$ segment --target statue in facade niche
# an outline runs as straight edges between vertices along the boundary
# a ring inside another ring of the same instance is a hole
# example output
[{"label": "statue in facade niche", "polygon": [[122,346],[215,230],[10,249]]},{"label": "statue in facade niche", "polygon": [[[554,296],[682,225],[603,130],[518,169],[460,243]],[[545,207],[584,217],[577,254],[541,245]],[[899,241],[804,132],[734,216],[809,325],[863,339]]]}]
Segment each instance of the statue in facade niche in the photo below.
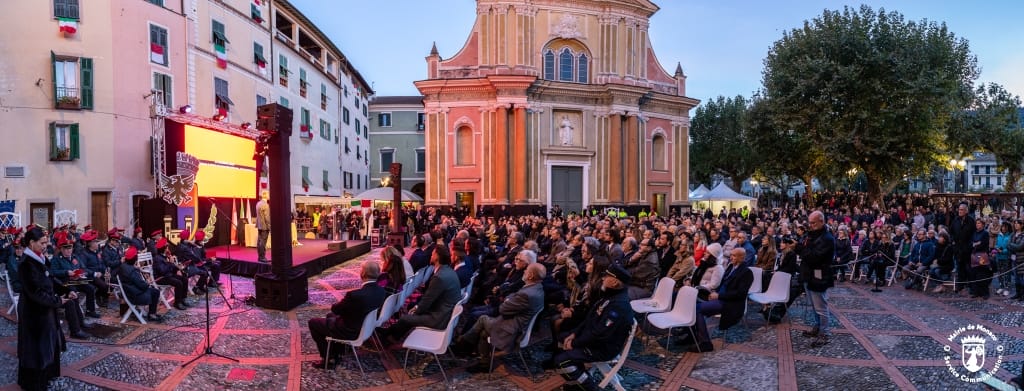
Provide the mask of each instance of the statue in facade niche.
[{"label": "statue in facade niche", "polygon": [[563,116],[561,124],[559,128],[559,136],[561,145],[565,146],[569,146],[574,145],[573,141],[574,131],[574,127],[572,123],[567,116]]}]

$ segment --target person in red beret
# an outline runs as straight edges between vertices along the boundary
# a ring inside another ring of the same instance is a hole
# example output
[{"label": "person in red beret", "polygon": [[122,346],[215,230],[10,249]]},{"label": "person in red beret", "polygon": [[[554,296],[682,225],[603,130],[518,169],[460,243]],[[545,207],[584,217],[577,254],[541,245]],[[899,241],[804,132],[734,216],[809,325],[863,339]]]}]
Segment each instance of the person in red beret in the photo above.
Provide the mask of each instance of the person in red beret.
[{"label": "person in red beret", "polygon": [[206,287],[219,288],[219,279],[221,271],[220,265],[215,256],[210,256],[207,252],[205,246],[207,239],[204,231],[197,231],[195,235],[193,243],[197,246],[193,249],[197,258],[201,260],[199,267],[208,272],[210,277]]},{"label": "person in red beret", "polygon": [[101,259],[102,255],[100,250],[98,232],[94,230],[89,230],[82,234],[80,241],[85,243],[84,247],[81,252],[77,253],[81,260],[87,275],[90,279],[90,283],[96,287],[96,297],[97,305],[101,307],[107,307],[109,303],[109,285],[104,277],[106,272],[107,266]]},{"label": "person in red beret", "polygon": [[101,259],[106,267],[113,271],[118,268],[124,256],[125,252],[124,248],[121,245],[121,236],[114,230],[109,231],[106,244],[102,247],[101,254]]},{"label": "person in red beret", "polygon": [[142,228],[137,226],[134,230],[132,238],[128,241],[127,245],[128,244],[135,247],[139,251],[147,250]]},{"label": "person in red beret", "polygon": [[147,321],[160,322],[164,319],[157,313],[157,308],[159,301],[159,290],[151,286],[144,278],[140,269],[136,267],[138,249],[129,246],[125,253],[123,260],[115,273],[118,277],[125,294],[130,302],[135,305],[148,305],[148,312],[146,316]]},{"label": "person in red beret", "polygon": [[[73,253],[73,243],[62,236],[57,246],[61,249],[50,261],[49,272],[57,282],[68,287],[71,291],[86,295],[86,316],[96,318],[100,317],[95,308],[95,300],[96,288],[87,283],[71,285],[70,282],[82,282],[84,274],[81,264]],[[76,303],[65,307],[65,316],[68,322],[71,338],[86,339],[91,336],[81,329],[89,327],[84,323],[84,318],[80,308]]]},{"label": "person in red beret", "polygon": [[163,231],[161,228],[150,233],[149,237],[146,241],[146,246],[149,252],[155,254],[159,252],[155,245],[159,240],[164,239]]},{"label": "person in red beret", "polygon": [[186,300],[188,292],[188,277],[184,270],[177,265],[176,258],[172,253],[165,238],[160,238],[154,245],[156,252],[153,253],[153,273],[156,284],[171,286],[174,288],[175,300],[174,307],[180,310],[185,310],[188,306]]},{"label": "person in red beret", "polygon": [[[204,260],[200,256],[197,245],[190,239],[190,233],[187,229],[180,232],[180,240],[175,251],[175,255],[179,263],[185,266],[189,279],[193,276],[198,276],[199,278],[192,290],[196,295],[201,295],[207,292],[207,285],[209,281],[209,272],[202,268]],[[204,239],[204,235],[199,237],[202,231],[195,233],[200,239]]]}]

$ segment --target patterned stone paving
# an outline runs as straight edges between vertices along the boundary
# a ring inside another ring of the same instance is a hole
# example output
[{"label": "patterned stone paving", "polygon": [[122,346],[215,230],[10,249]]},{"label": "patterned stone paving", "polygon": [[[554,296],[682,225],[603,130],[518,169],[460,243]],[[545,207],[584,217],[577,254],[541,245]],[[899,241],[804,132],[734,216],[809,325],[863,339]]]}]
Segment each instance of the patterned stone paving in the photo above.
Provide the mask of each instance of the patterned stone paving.
[{"label": "patterned stone paving", "polygon": [[[992,329],[1004,346],[1004,367],[995,375],[1003,381],[1018,373],[1024,357],[1024,305],[997,298],[984,301],[953,293],[931,294],[894,285],[872,294],[868,285],[846,282],[830,290],[832,337],[830,344],[813,349],[801,332],[809,329],[813,317],[803,298],[798,299],[781,325],[768,325],[752,306],[743,324],[722,333],[717,330],[717,318],[708,321],[716,350],[702,354],[688,353],[676,342],[666,351],[664,335],[649,329],[652,338],[637,338],[620,373],[626,390],[771,390],[784,389],[815,390],[843,388],[861,390],[979,390],[950,376],[943,362],[945,337],[956,328],[978,323]],[[243,360],[237,364],[212,356],[180,368],[205,346],[205,297],[190,296],[191,310],[167,312],[163,323],[142,325],[133,319],[121,325],[115,306],[101,310],[102,337],[70,342],[62,357],[62,376],[50,384],[52,390],[345,390],[366,389],[441,390],[446,388],[433,355],[410,355],[408,367],[403,370],[404,349],[381,354],[372,349],[359,349],[362,373],[349,349],[335,369],[326,370],[311,368],[317,352],[306,326],[310,318],[323,316],[345,291],[358,286],[358,266],[364,259],[376,259],[368,254],[310,279],[310,301],[287,313],[245,306],[241,299],[254,292],[252,279],[222,277],[223,289],[234,309],[228,309],[223,298],[215,292],[210,295],[213,351]],[[540,362],[551,355],[543,349],[550,339],[548,330],[538,329],[524,355],[533,377],[528,377],[517,354],[498,356],[494,375],[470,374],[463,369],[477,360],[440,356],[451,387],[478,391],[553,390],[563,384],[560,375],[540,369]],[[14,318],[0,319],[0,389],[13,389],[17,372],[16,343],[17,327]],[[7,294],[0,292],[0,308],[6,308]],[[958,347],[950,359],[960,361]]]}]

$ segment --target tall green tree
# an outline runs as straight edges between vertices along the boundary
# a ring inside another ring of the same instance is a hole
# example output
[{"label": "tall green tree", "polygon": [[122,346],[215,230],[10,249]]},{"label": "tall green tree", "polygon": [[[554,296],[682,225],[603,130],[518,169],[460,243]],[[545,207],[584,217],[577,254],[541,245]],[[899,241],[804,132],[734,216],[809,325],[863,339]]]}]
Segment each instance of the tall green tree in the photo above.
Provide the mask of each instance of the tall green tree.
[{"label": "tall green tree", "polygon": [[790,178],[799,178],[807,188],[805,195],[810,193],[813,178],[826,174],[830,165],[822,150],[807,133],[795,131],[776,120],[777,116],[773,111],[774,106],[766,98],[755,96],[748,110],[748,125],[745,131],[745,139],[750,143],[755,156],[761,159],[755,166],[756,173],[763,179],[785,191],[791,184]]},{"label": "tall green tree", "polygon": [[855,167],[865,174],[870,198],[877,201],[906,175],[921,173],[941,159],[944,143],[943,131],[953,112],[963,107],[970,98],[971,85],[978,75],[976,59],[970,52],[967,41],[957,37],[942,24],[926,21],[907,21],[898,13],[862,6],[858,9],[845,8],[841,11],[825,10],[822,15],[787,33],[774,44],[764,62],[763,89],[780,124],[805,136],[821,148],[832,172],[845,172]]},{"label": "tall green tree", "polygon": [[979,86],[973,93],[971,103],[962,110],[955,112],[947,130],[947,142],[950,152],[954,157],[967,155],[978,150],[994,153],[999,168],[1007,170],[1007,183],[1004,189],[1008,191],[1016,191],[1016,183],[1021,175],[1024,158],[1024,132],[1021,128],[1021,120],[1019,116],[1020,98],[1008,92],[999,84],[992,83]]},{"label": "tall green tree", "polygon": [[692,175],[697,182],[710,184],[713,175],[720,175],[731,179],[733,185],[737,186],[754,172],[754,165],[757,160],[749,144],[745,139],[746,117],[748,101],[742,95],[731,98],[720,96],[699,107],[691,121],[690,134],[691,141],[690,150],[690,167]]}]

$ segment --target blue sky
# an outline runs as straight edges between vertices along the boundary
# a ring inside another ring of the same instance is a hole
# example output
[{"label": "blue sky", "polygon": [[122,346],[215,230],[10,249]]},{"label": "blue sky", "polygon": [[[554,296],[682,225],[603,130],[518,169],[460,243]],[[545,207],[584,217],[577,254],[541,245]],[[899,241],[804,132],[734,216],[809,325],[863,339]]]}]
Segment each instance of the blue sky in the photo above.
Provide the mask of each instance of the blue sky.
[{"label": "blue sky", "polygon": [[[679,61],[687,75],[687,95],[704,101],[717,96],[750,95],[759,88],[764,57],[772,44],[788,31],[821,14],[824,9],[840,9],[845,5],[856,7],[862,4],[902,13],[908,21],[925,19],[945,23],[953,33],[968,40],[982,70],[979,82],[997,82],[1014,94],[1024,96],[1024,0],[951,1],[945,0],[902,0],[849,2],[821,0],[783,0],[763,1],[661,0],[656,2],[662,9],[651,18],[650,35],[657,57],[668,71],[672,72]],[[290,0],[328,35],[373,86],[378,95],[418,95],[412,82],[425,78],[426,68],[424,58],[435,40],[442,58],[453,56],[464,45],[475,20],[475,0],[388,0],[362,1]]]}]

